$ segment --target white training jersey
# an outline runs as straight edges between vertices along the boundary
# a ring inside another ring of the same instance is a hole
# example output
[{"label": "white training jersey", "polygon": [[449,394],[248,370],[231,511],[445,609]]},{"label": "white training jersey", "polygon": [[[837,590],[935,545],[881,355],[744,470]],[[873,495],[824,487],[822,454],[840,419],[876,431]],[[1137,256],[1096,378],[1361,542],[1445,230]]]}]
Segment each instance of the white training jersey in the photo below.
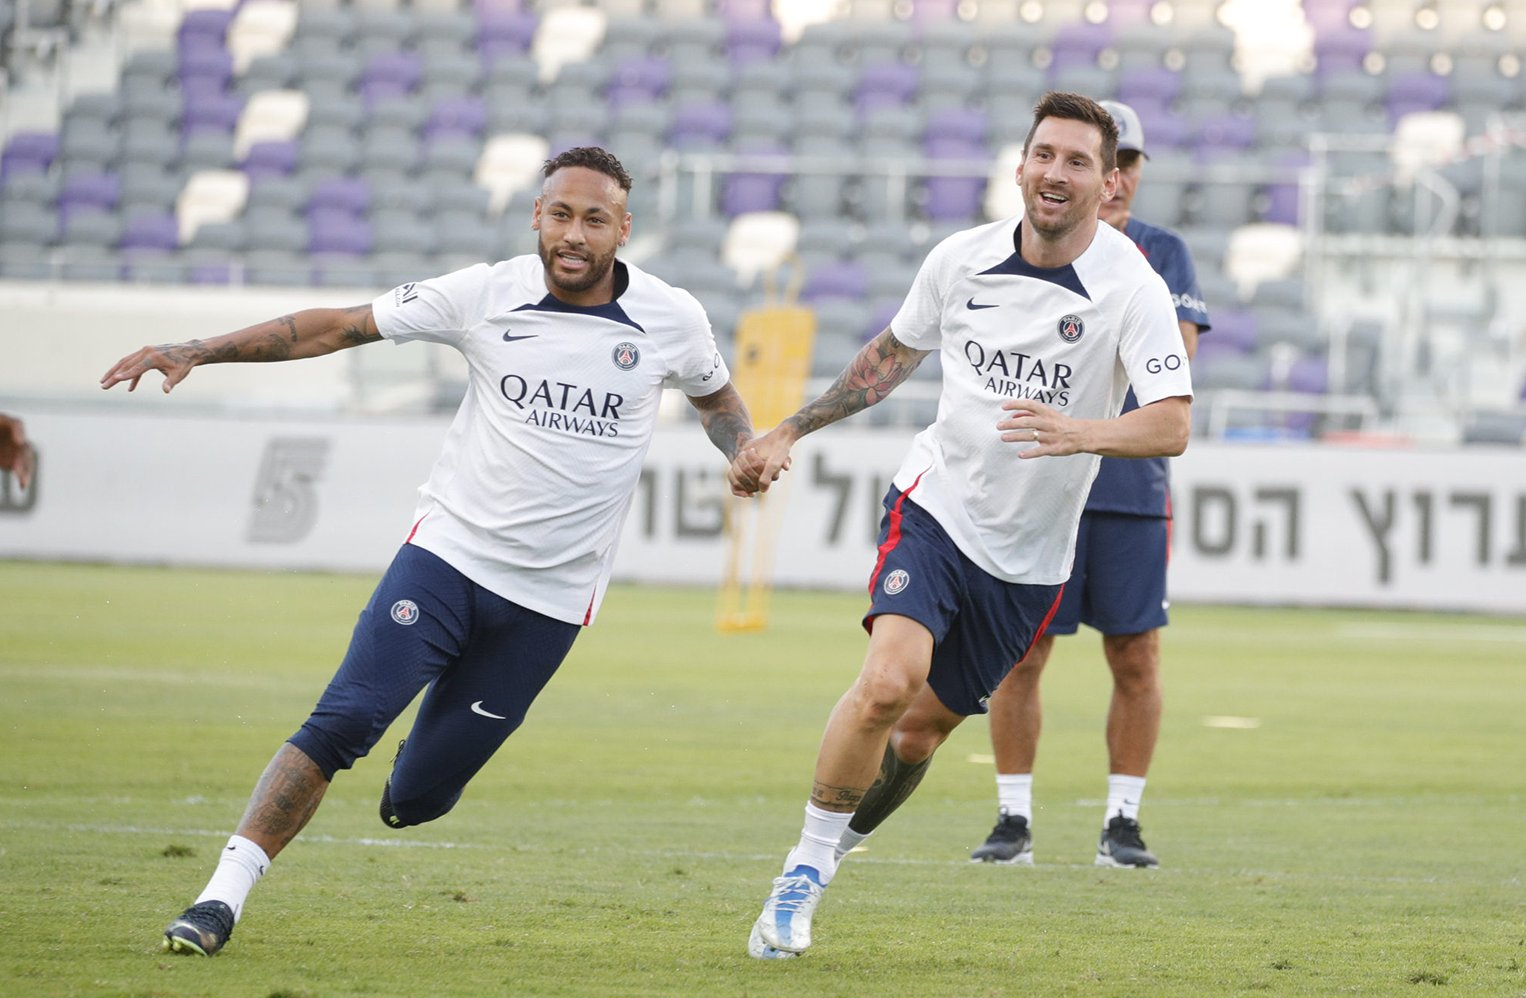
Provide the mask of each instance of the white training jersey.
[{"label": "white training jersey", "polygon": [[626,288],[609,304],[591,307],[568,306],[548,293],[539,256],[527,255],[490,265],[482,264],[387,292],[372,303],[377,329],[391,341],[424,340],[448,344],[463,353],[470,367],[467,389],[430,476],[421,488],[410,542],[435,553],[477,584],[518,604],[562,621],[590,624],[604,595],[620,531],[649,445],[664,387],[699,398],[726,387],[730,373],[719,354],[705,312],[694,297],[632,266],[616,261],[616,283]]},{"label": "white training jersey", "polygon": [[1091,454],[1021,460],[1018,455],[1033,444],[1003,442],[995,424],[1007,415],[999,406],[1010,398],[1034,399],[1071,417],[1093,419],[1117,417],[1131,382],[1141,405],[1192,392],[1185,350],[1169,291],[1130,239],[1101,223],[1091,244],[1071,265],[1052,269],[1031,267],[1016,251],[1019,218],[959,231],[930,252],[891,327],[896,338],[911,348],[940,352],[943,376],[937,419],[916,436],[894,482],[934,516],[969,559],[994,576],[1014,583],[1054,585],[1070,578],[1078,520],[1101,457]]}]

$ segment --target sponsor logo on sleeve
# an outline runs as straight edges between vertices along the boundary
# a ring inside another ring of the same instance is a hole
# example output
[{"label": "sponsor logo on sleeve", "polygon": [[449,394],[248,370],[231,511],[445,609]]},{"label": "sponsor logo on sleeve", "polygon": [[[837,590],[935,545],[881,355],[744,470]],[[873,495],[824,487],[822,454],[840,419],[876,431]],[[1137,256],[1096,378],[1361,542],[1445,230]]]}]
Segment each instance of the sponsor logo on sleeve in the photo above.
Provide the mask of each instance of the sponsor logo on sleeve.
[{"label": "sponsor logo on sleeve", "polygon": [[399,307],[417,299],[418,295],[415,282],[409,282],[394,289],[394,299],[395,307]]}]

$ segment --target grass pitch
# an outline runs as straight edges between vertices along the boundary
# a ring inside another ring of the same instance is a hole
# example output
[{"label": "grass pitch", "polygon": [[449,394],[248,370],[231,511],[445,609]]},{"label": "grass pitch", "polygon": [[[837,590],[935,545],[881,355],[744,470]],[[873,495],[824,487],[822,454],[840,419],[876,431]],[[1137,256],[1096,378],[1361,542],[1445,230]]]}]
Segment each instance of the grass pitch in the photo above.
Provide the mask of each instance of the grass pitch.
[{"label": "grass pitch", "polygon": [[1526,620],[1459,616],[1179,607],[1166,637],[1167,716],[1141,819],[1161,870],[1116,872],[1091,866],[1105,787],[1101,729],[1109,685],[1095,634],[1061,640],[1046,675],[1046,727],[1036,780],[1037,867],[1005,869],[966,862],[995,819],[985,721],[974,718],[944,747],[918,794],[842,870],[818,913],[816,948],[796,962],[752,962],[743,951],[749,926],[798,828],[819,736],[829,708],[855,673],[864,647],[857,594],[777,593],[768,631],[727,637],[714,631],[712,592],[629,587],[615,592],[525,723],[444,820],[397,833],[379,823],[375,802],[405,716],[372,755],[337,780],[314,821],[257,888],[229,947],[213,961],[161,955],[160,929],[200,891],[263,763],[305,715],[338,661],[372,578],[0,563],[0,993],[9,996],[336,998],[343,996],[925,996],[1526,995],[1526,853],[1520,842],[1526,808]]}]

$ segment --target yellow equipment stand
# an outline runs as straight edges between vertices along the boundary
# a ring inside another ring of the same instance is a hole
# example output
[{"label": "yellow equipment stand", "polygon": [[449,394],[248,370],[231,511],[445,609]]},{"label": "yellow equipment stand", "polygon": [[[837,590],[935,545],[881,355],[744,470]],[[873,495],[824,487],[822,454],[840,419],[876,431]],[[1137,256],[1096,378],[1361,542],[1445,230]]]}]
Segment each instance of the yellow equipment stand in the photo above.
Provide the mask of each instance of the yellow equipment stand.
[{"label": "yellow equipment stand", "polygon": [[[741,316],[735,335],[735,359],[731,369],[733,382],[748,405],[756,429],[764,433],[800,408],[810,367],[816,321],[813,310],[788,303],[751,310]],[[766,492],[749,499],[731,498],[726,505],[727,558],[719,598],[717,626],[721,632],[755,631],[765,627],[777,537],[789,480],[788,472]]]}]

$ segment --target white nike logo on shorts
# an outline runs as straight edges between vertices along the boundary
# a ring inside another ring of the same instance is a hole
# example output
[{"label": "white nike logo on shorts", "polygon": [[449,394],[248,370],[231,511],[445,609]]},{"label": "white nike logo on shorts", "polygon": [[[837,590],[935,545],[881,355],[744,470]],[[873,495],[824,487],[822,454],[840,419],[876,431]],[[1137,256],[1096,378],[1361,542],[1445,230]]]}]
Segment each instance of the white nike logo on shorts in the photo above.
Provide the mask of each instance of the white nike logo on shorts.
[{"label": "white nike logo on shorts", "polygon": [[485,710],[482,706],[483,701],[480,700],[473,703],[470,708],[472,712],[485,717],[496,719],[506,719],[505,715],[498,715]]}]

